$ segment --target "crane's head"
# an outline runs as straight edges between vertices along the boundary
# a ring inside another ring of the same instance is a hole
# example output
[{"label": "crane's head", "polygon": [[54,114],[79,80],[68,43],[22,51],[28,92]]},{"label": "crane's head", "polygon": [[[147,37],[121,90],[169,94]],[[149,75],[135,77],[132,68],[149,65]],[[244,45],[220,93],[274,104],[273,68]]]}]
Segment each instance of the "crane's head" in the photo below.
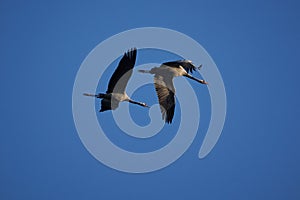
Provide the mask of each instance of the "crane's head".
[{"label": "crane's head", "polygon": [[150,108],[146,103],[142,102],[138,105],[140,105],[144,107]]},{"label": "crane's head", "polygon": [[208,85],[208,83],[204,80],[200,80],[198,81],[202,84],[204,84]]}]

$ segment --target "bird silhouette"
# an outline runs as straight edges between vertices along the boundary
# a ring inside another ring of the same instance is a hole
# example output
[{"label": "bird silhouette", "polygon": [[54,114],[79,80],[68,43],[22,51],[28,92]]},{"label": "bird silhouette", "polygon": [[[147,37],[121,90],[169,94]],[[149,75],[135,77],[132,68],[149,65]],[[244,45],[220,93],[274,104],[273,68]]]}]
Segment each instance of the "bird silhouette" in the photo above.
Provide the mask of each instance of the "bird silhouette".
[{"label": "bird silhouette", "polygon": [[139,105],[140,106],[147,107],[149,106],[145,103],[132,100],[126,93],[125,90],[128,82],[132,74],[132,71],[136,61],[137,51],[136,47],[132,49],[128,50],[121,59],[116,69],[110,79],[106,93],[92,94],[84,93],[85,96],[89,96],[98,98],[102,99],[101,102],[101,107],[100,112],[103,112],[109,110],[114,110],[118,107],[120,102],[126,101],[130,103]]},{"label": "bird silhouette", "polygon": [[[187,60],[177,60],[179,61],[166,62],[160,65],[160,67],[155,67],[150,70],[139,70],[139,72],[146,73],[154,74],[154,84],[157,95],[159,102],[162,115],[162,119],[167,123],[172,123],[175,107],[175,90],[173,82],[173,78],[179,76],[184,76],[196,81],[202,84],[208,84],[206,81],[198,79],[189,74],[194,72],[197,68],[191,61]],[[198,68],[199,70],[202,66],[201,64]]]}]

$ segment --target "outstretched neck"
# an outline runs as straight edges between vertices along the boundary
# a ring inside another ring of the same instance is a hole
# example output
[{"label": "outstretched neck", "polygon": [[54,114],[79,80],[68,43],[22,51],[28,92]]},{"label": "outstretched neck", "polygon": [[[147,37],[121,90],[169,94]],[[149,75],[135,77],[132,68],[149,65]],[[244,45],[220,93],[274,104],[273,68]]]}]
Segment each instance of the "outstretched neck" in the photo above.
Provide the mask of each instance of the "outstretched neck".
[{"label": "outstretched neck", "polygon": [[134,104],[139,105],[144,107],[148,107],[145,103],[141,102],[139,102],[129,99],[128,102]]},{"label": "outstretched neck", "polygon": [[133,100],[129,99],[128,102],[134,104],[141,105],[141,103]]},{"label": "outstretched neck", "polygon": [[185,76],[200,83],[202,84],[206,84],[208,83],[204,80],[198,79],[194,77],[189,74],[185,74],[184,76]]}]

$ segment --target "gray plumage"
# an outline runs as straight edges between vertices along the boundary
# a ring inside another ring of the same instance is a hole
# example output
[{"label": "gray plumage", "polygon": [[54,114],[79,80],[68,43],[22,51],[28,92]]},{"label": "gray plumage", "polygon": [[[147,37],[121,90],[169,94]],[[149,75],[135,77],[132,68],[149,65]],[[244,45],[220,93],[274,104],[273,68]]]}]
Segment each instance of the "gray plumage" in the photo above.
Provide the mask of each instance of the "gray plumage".
[{"label": "gray plumage", "polygon": [[128,101],[130,103],[136,104],[145,107],[149,107],[144,103],[135,101],[129,98],[125,91],[128,82],[132,74],[132,71],[136,61],[137,51],[136,47],[132,49],[125,52],[118,65],[118,66],[111,77],[109,81],[107,90],[105,94],[104,93],[100,93],[96,95],[84,93],[85,96],[90,96],[102,99],[101,102],[101,107],[100,112],[103,112],[109,110],[114,110],[118,107],[120,102],[124,101]]},{"label": "gray plumage", "polygon": [[[154,84],[157,95],[159,102],[162,115],[162,119],[167,123],[172,123],[174,115],[175,107],[175,90],[173,82],[173,78],[179,76],[185,76],[198,82],[202,84],[208,84],[203,80],[197,79],[190,75],[189,72],[193,73],[197,68],[190,60],[177,60],[179,61],[166,62],[160,65],[160,67],[155,67],[150,70],[139,70],[139,72],[146,73],[154,74]],[[200,69],[202,65],[200,65],[197,69]]]}]

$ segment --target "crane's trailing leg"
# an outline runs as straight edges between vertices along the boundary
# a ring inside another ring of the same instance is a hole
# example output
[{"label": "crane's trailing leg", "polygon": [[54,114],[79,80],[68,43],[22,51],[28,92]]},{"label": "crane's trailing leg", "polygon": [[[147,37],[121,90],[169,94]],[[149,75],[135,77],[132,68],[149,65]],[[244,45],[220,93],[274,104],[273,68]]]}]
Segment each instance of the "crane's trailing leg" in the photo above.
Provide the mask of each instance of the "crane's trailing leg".
[{"label": "crane's trailing leg", "polygon": [[138,72],[145,73],[152,73],[150,71],[152,70],[138,70]]},{"label": "crane's trailing leg", "polygon": [[106,94],[100,93],[96,95],[97,94],[92,94],[84,93],[83,95],[97,98],[105,98]]}]

